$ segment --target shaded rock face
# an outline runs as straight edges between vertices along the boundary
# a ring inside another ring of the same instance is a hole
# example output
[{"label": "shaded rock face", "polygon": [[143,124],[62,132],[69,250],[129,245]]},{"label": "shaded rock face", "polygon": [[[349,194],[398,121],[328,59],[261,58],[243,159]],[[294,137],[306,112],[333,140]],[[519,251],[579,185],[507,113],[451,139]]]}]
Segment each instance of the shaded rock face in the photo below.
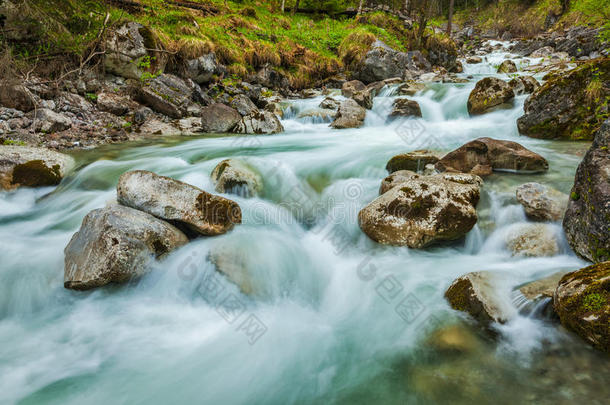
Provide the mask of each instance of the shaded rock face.
[{"label": "shaded rock face", "polygon": [[484,176],[491,174],[493,170],[500,171],[507,171],[519,173],[536,173],[548,171],[548,163],[543,157],[515,142],[484,137],[474,140],[449,153],[437,162],[435,166],[440,172],[448,171],[468,173]]},{"label": "shaded rock face", "polygon": [[513,89],[515,95],[528,94],[533,93],[536,89],[540,87],[540,85],[534,77],[530,76],[518,76],[510,81],[509,84]]},{"label": "shaded rock face", "polygon": [[214,51],[194,59],[187,61],[187,74],[189,78],[200,85],[209,83],[212,79],[214,75],[222,73],[222,69],[216,58]]},{"label": "shaded rock face", "polygon": [[372,92],[361,82],[357,80],[354,80],[346,82],[342,85],[342,95],[347,98],[351,98],[355,100],[359,105],[367,109],[371,109],[373,105],[373,99]]},{"label": "shaded rock face", "polygon": [[340,102],[330,97],[326,97],[318,106],[322,109],[337,110],[339,108]]},{"label": "shaded rock face", "polygon": [[125,78],[132,79],[140,79],[145,71],[155,74],[164,70],[167,59],[166,55],[160,52],[154,53],[149,52],[149,49],[157,49],[157,45],[152,32],[147,28],[140,24],[133,22],[129,22],[119,27],[108,35],[105,41],[105,46],[106,52],[104,56],[104,64],[106,71]]},{"label": "shaded rock face", "polygon": [[32,187],[51,186],[59,184],[63,177],[73,168],[75,163],[73,158],[67,155],[44,148],[20,146],[0,145],[0,189],[8,190],[23,186],[28,187]]},{"label": "shaded rock face", "polygon": [[259,111],[255,104],[248,97],[242,94],[234,96],[229,105],[241,114],[239,115],[246,116]]},{"label": "shaded rock face", "polygon": [[516,227],[513,231],[508,234],[506,242],[507,247],[515,256],[536,257],[546,257],[556,255],[559,251],[558,241],[553,228],[545,224],[526,224]]},{"label": "shaded rock face", "polygon": [[504,60],[500,65],[497,70],[497,73],[512,73],[517,72],[517,67],[515,63],[511,60]]},{"label": "shaded rock face", "polygon": [[417,150],[410,152],[397,155],[391,158],[386,165],[386,169],[390,174],[400,170],[408,170],[414,172],[418,172],[424,170],[425,166],[429,164],[434,164],[440,159],[436,153],[429,150]]},{"label": "shaded rock face", "polygon": [[406,53],[397,51],[391,48],[379,40],[372,44],[371,50],[367,53],[359,69],[355,74],[355,78],[365,83],[370,83],[396,77],[404,78],[406,70],[430,69],[430,64],[426,59],[419,51],[415,51]]},{"label": "shaded rock face", "polygon": [[579,139],[591,140],[603,121],[604,113],[608,111],[608,103],[607,98],[610,94],[610,60],[597,60],[585,64],[571,71],[551,75],[545,83],[528,97],[524,105],[524,115],[517,120],[518,129],[520,133],[534,138],[549,139],[557,138],[578,140]]},{"label": "shaded rock face", "polygon": [[152,260],[163,256],[178,247],[188,243],[188,238],[175,227],[148,214],[128,207],[114,205],[108,207],[91,211],[84,219],[80,229],[72,238],[65,250],[64,287],[70,289],[85,290],[103,286],[110,283],[122,283],[146,273]]},{"label": "shaded rock face", "polygon": [[607,120],[596,134],[592,145],[579,165],[576,172],[574,185],[571,191],[567,210],[564,217],[563,226],[568,242],[576,254],[585,259],[593,262],[610,261],[610,231],[608,227],[610,223],[610,152],[610,120]]},{"label": "shaded rock face", "polygon": [[262,189],[262,180],[261,176],[246,164],[236,159],[226,159],[219,163],[213,170],[211,174],[212,181],[214,182],[216,191],[222,193],[231,193],[246,197],[256,196]]},{"label": "shaded rock face", "polygon": [[523,207],[528,218],[537,221],[557,221],[563,218],[568,202],[568,196],[559,191],[544,185],[532,182],[526,183],[518,187],[516,191],[516,198]]},{"label": "shaded rock face", "polygon": [[52,133],[59,132],[69,129],[72,125],[72,123],[70,119],[63,115],[55,112],[47,108],[43,108],[32,111],[26,115],[29,118],[33,120],[33,127],[36,132]]},{"label": "shaded rock face", "polygon": [[122,116],[126,114],[129,110],[129,100],[117,94],[111,93],[101,93],[97,95],[97,99],[96,103],[99,110],[111,113],[118,116]]},{"label": "shaded rock face", "polygon": [[[363,208],[358,215],[359,224],[364,233],[378,243],[415,248],[423,248],[435,242],[460,239],[476,224],[477,216],[475,207],[479,198],[479,184],[473,175],[472,183],[458,183],[445,178],[441,175],[431,176],[422,176],[415,174],[403,178],[400,182]],[[397,179],[402,172],[397,172],[392,175]]]},{"label": "shaded rock face", "polygon": [[447,38],[442,40],[435,36],[430,36],[426,42],[427,58],[432,65],[443,67],[449,71],[455,71],[458,67],[459,62],[457,60],[458,53],[457,48],[453,40]]},{"label": "shaded rock face", "polygon": [[349,99],[342,101],[339,107],[334,121],[330,125],[334,128],[338,129],[351,128],[357,128],[363,125],[366,114],[366,110],[358,104],[352,99]]},{"label": "shaded rock face", "polygon": [[187,114],[188,107],[193,104],[192,97],[193,89],[189,86],[181,79],[176,76],[168,74],[163,74],[148,82],[146,85],[138,89],[136,93],[136,100],[157,112],[168,116],[177,119],[181,118]]},{"label": "shaded rock face", "polygon": [[2,83],[0,86],[0,105],[25,112],[33,111],[36,106],[36,98],[25,86],[18,84]]},{"label": "shaded rock face", "polygon": [[485,271],[479,271],[466,274],[456,279],[447,290],[445,293],[445,297],[453,309],[465,312],[469,314],[475,319],[485,325],[489,325],[493,322],[504,323],[511,319],[514,315],[514,311],[508,302],[499,298],[497,291],[497,286],[501,277],[496,273]]},{"label": "shaded rock face", "polygon": [[238,111],[230,107],[220,103],[216,103],[202,108],[201,115],[202,113],[202,130],[207,133],[227,133],[234,129],[237,124],[242,118]]},{"label": "shaded rock face", "polygon": [[514,92],[511,86],[506,82],[497,78],[489,77],[478,81],[469,96],[467,104],[468,112],[472,115],[481,114],[498,107],[513,100],[514,96]]},{"label": "shaded rock face", "polygon": [[574,332],[599,350],[610,352],[610,262],[606,261],[566,274],[560,281],[554,294],[553,302],[554,308],[564,326]]},{"label": "shaded rock face", "polygon": [[290,80],[282,73],[278,71],[271,66],[265,66],[258,71],[254,76],[250,78],[250,82],[256,83],[269,88],[281,90],[281,89],[285,89],[290,87]]},{"label": "shaded rock face", "polygon": [[218,235],[225,233],[241,222],[241,211],[238,204],[226,198],[210,194],[194,186],[147,171],[131,171],[123,174],[119,179],[117,187],[117,199],[120,204],[146,212],[158,218],[168,221],[182,229],[198,234],[209,236]]},{"label": "shaded rock face", "polygon": [[422,113],[419,105],[417,101],[406,99],[396,99],[393,103],[393,109],[389,116],[390,120],[397,117],[422,117]]},{"label": "shaded rock face", "polygon": [[283,127],[276,115],[268,111],[258,111],[245,116],[237,123],[234,129],[234,133],[251,134],[270,134],[279,133],[284,131]]}]

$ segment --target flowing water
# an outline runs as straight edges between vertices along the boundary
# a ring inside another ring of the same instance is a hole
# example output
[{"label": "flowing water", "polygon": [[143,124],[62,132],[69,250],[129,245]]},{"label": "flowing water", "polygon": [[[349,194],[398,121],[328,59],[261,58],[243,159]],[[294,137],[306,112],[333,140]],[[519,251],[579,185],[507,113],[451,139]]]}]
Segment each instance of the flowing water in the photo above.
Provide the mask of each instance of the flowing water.
[{"label": "flowing water", "polygon": [[[517,185],[536,180],[568,193],[587,144],[537,140],[519,136],[515,121],[522,113],[525,96],[516,97],[513,107],[470,118],[465,103],[477,79],[492,74],[506,54],[498,50],[481,65],[466,65],[462,77],[472,76],[471,82],[462,84],[432,84],[412,98],[421,104],[423,119],[385,122],[396,90],[390,86],[381,92],[361,129],[331,130],[323,117],[306,117],[301,113],[316,109],[322,98],[287,101],[283,133],[274,136],[173,138],[75,152],[79,168],[56,188],[24,189],[0,194],[0,236],[3,248],[0,269],[0,403],[99,404],[156,404],[179,403],[225,404],[374,403],[394,404],[415,403],[572,403],[577,399],[600,404],[610,397],[608,360],[545,317],[520,314],[490,335],[449,307],[442,295],[453,279],[469,271],[484,270],[503,272],[504,281],[498,293],[518,312],[511,290],[527,281],[585,266],[567,247],[559,223],[553,225],[560,240],[560,251],[555,257],[531,258],[513,257],[505,245],[505,236],[512,228],[527,221],[514,196]],[[229,157],[244,159],[262,174],[265,182],[263,195],[249,199],[232,196],[242,207],[244,222],[224,236],[198,239],[172,253],[142,278],[127,284],[82,293],[63,289],[63,249],[87,213],[114,200],[117,178],[127,170],[142,169],[173,177],[214,193],[209,174],[218,162]],[[359,231],[357,211],[376,197],[387,160],[395,154],[425,147],[446,152],[480,136],[514,140],[548,158],[551,169],[545,175],[494,174],[486,179],[478,208],[479,222],[463,241],[422,250],[377,245]],[[214,271],[207,254],[215,250],[238,256],[258,294],[247,297],[233,284]],[[433,342],[436,330],[458,326],[469,350],[448,351]]]}]

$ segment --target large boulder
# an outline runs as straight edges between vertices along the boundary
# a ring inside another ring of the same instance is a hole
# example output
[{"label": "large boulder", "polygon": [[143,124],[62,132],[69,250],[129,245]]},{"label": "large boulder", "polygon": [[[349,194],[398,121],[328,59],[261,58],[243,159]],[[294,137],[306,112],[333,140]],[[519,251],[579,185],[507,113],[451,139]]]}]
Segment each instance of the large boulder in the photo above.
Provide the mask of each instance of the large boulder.
[{"label": "large boulder", "polygon": [[516,191],[516,197],[520,204],[523,205],[527,217],[535,221],[557,221],[562,218],[567,207],[568,199],[567,195],[557,190],[539,183],[531,182],[519,186]]},{"label": "large boulder", "polygon": [[481,176],[489,175],[493,171],[506,171],[518,173],[540,173],[548,170],[548,163],[543,157],[515,142],[484,137],[472,141],[449,153],[437,162],[435,166],[440,172],[449,171],[475,174]]},{"label": "large boulder", "polygon": [[553,228],[546,224],[524,224],[516,226],[508,233],[506,241],[507,248],[514,256],[537,257],[546,257],[556,255],[559,251],[559,247],[557,237]]},{"label": "large boulder", "polygon": [[545,83],[528,97],[524,105],[524,115],[517,120],[518,128],[520,133],[534,138],[549,139],[558,138],[576,140],[584,139],[591,140],[607,115],[609,110],[608,101],[610,94],[610,59],[601,59],[586,63],[571,71],[552,74]]},{"label": "large boulder", "polygon": [[60,132],[71,128],[72,122],[69,118],[62,114],[54,112],[53,110],[46,108],[41,108],[32,111],[26,115],[33,121],[32,127],[36,132],[51,133]]},{"label": "large boulder", "polygon": [[397,155],[391,158],[386,165],[386,169],[390,174],[400,170],[407,170],[415,172],[423,171],[427,164],[434,164],[439,160],[439,156],[435,152],[428,150],[416,150],[414,151]]},{"label": "large boulder", "polygon": [[342,95],[347,98],[351,98],[355,100],[359,105],[367,109],[371,109],[373,105],[373,97],[372,92],[368,89],[366,85],[360,81],[356,80],[345,82],[342,86]]},{"label": "large boulder", "polygon": [[566,274],[560,281],[554,294],[553,302],[554,308],[564,326],[577,334],[595,347],[606,352],[610,352],[610,262],[606,261]]},{"label": "large boulder", "polygon": [[379,190],[379,194],[382,195],[396,186],[412,179],[425,179],[431,176],[451,182],[463,184],[482,185],[482,179],[478,176],[472,174],[456,173],[439,173],[427,174],[426,172],[422,173],[418,173],[408,170],[400,170],[392,173],[384,178],[381,183]]},{"label": "large boulder", "polygon": [[492,77],[487,77],[477,82],[474,88],[470,94],[467,103],[468,112],[472,115],[478,114],[482,114],[489,111],[494,108],[498,108],[507,103],[511,102],[515,95],[511,86],[506,82],[500,79]]},{"label": "large boulder", "polygon": [[230,107],[220,103],[216,103],[202,108],[201,115],[202,113],[202,130],[207,133],[224,133],[231,132],[242,118],[238,111]]},{"label": "large boulder", "polygon": [[284,131],[282,124],[274,113],[267,111],[257,111],[245,116],[238,122],[233,131],[234,133],[251,134],[272,134],[279,133]]},{"label": "large boulder", "polygon": [[51,186],[59,184],[63,177],[73,168],[75,163],[73,158],[67,155],[44,148],[35,147],[0,145],[0,189],[9,190],[22,186],[29,187]]},{"label": "large boulder", "polygon": [[486,271],[468,273],[456,279],[447,290],[445,293],[445,297],[453,309],[465,312],[469,314],[475,319],[485,325],[488,325],[494,322],[499,323],[504,323],[511,319],[514,315],[514,311],[509,302],[498,294],[498,286],[501,284],[502,276],[497,273]]},{"label": "large boulder", "polygon": [[161,176],[148,171],[132,171],[122,174],[117,185],[117,199],[120,204],[146,212],[156,217],[167,221],[190,233],[212,236],[225,233],[241,222],[241,210],[238,204],[226,198],[210,194],[196,187],[168,177]]},{"label": "large boulder", "polygon": [[461,183],[448,180],[441,175],[425,176],[415,174],[406,178],[363,208],[358,215],[359,225],[365,234],[378,243],[415,248],[422,248],[439,241],[455,240],[461,238],[475,225],[477,220],[476,205],[479,198],[479,179],[472,175],[471,183]]},{"label": "large boulder", "polygon": [[610,260],[610,168],[610,120],[607,120],[596,134],[592,145],[579,165],[576,172],[574,183],[563,222],[563,227],[569,244],[578,255],[589,261],[598,262]]},{"label": "large boulder", "polygon": [[220,162],[213,170],[211,174],[212,181],[214,182],[216,191],[222,193],[231,193],[246,197],[255,196],[262,190],[262,178],[256,171],[243,162],[235,159],[227,159]]},{"label": "large boulder", "polygon": [[18,110],[25,112],[28,112],[36,108],[36,98],[28,88],[23,85],[14,83],[4,82],[0,84],[0,104],[1,106]]},{"label": "large boulder", "polygon": [[156,39],[151,30],[138,23],[132,22],[128,22],[111,31],[106,37],[105,41],[104,68],[110,73],[130,79],[140,79],[145,72],[153,75],[163,72],[167,59],[167,54],[163,52],[156,52],[151,50],[160,49],[161,45]]},{"label": "large boulder", "polygon": [[497,73],[512,73],[517,72],[517,67],[515,63],[511,60],[505,60],[498,66]]},{"label": "large boulder", "polygon": [[209,83],[215,75],[221,74],[223,70],[216,58],[214,52],[210,52],[195,59],[188,60],[186,63],[187,67],[187,74],[190,79],[201,85]]},{"label": "large boulder", "polygon": [[400,98],[393,101],[392,107],[393,108],[389,116],[390,120],[399,117],[422,117],[421,109],[418,102],[414,100]]},{"label": "large boulder", "polygon": [[534,77],[525,75],[526,76],[519,76],[509,81],[509,85],[513,88],[515,95],[529,94],[534,92],[540,85]]},{"label": "large boulder", "polygon": [[130,108],[130,102],[127,98],[115,93],[107,92],[103,92],[99,94],[98,93],[96,103],[99,110],[108,112],[118,116],[122,116],[128,113]]},{"label": "large boulder", "polygon": [[185,81],[176,76],[168,74],[163,74],[148,81],[136,91],[136,100],[157,112],[168,116],[177,119],[184,117],[187,113],[188,107],[193,104],[192,95],[194,90]]},{"label": "large boulder", "polygon": [[240,113],[240,115],[245,116],[255,113],[260,112],[256,106],[249,97],[243,94],[238,94],[230,100],[230,106]]},{"label": "large boulder", "polygon": [[334,120],[330,125],[333,128],[339,129],[350,128],[357,128],[363,125],[366,114],[366,110],[358,104],[352,99],[348,99],[341,102]]},{"label": "large boulder", "polygon": [[419,71],[420,69],[429,70],[431,66],[424,56],[418,51],[406,52],[400,52],[393,49],[381,41],[377,40],[372,45],[354,75],[356,79],[360,80],[365,83],[370,83],[396,77],[405,78],[406,71]]},{"label": "large boulder", "polygon": [[65,249],[64,288],[84,290],[103,286],[110,283],[122,283],[146,273],[152,260],[162,257],[176,248],[188,243],[188,238],[177,228],[144,212],[118,205],[114,205],[95,210],[86,215],[79,230],[72,238]]},{"label": "large boulder", "polygon": [[426,38],[426,43],[425,48],[427,52],[427,58],[433,66],[440,66],[450,71],[454,71],[459,70],[459,61],[457,61],[458,51],[456,44],[451,38],[438,35],[431,35]]}]

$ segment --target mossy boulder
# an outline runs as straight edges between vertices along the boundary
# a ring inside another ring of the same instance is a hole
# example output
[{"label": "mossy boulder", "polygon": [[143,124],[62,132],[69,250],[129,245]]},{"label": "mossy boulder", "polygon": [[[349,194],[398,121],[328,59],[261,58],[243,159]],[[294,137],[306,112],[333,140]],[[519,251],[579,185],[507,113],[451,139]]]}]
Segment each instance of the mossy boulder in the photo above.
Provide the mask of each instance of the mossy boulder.
[{"label": "mossy boulder", "polygon": [[505,106],[513,100],[515,95],[512,87],[506,82],[500,79],[492,77],[487,77],[477,82],[474,89],[470,93],[467,103],[468,112],[472,115],[482,114],[491,110]]},{"label": "mossy boulder", "polygon": [[509,81],[509,85],[514,89],[515,95],[529,94],[533,93],[536,89],[540,87],[539,83],[534,77],[525,75],[526,76],[519,76]]},{"label": "mossy boulder", "polygon": [[74,161],[72,157],[64,154],[43,148],[7,145],[0,145],[0,189],[8,190],[23,186],[30,187],[53,186],[59,184],[62,179],[74,166]]},{"label": "mossy boulder", "polygon": [[577,168],[574,183],[563,222],[563,226],[568,242],[576,254],[589,261],[598,262],[610,260],[610,153],[608,149],[610,145],[610,120],[606,120],[596,134],[594,141]]},{"label": "mossy boulder", "polygon": [[418,150],[398,155],[391,158],[386,165],[386,169],[390,174],[400,170],[407,170],[415,172],[422,171],[427,164],[434,164],[439,160],[439,156],[435,152],[428,150]]},{"label": "mossy boulder", "polygon": [[504,60],[499,66],[497,70],[497,73],[512,73],[517,72],[517,67],[515,63],[511,60]]},{"label": "mossy boulder", "polygon": [[595,347],[606,352],[610,352],[610,262],[602,262],[565,275],[560,281],[554,294],[553,305],[563,325],[577,334]]},{"label": "mossy boulder", "polygon": [[521,133],[534,138],[549,139],[559,138],[569,140],[591,140],[601,125],[610,115],[608,103],[610,96],[610,59],[598,59],[584,64],[571,71],[552,74],[546,77],[546,82],[529,96],[524,105],[524,115],[517,120],[518,128]]}]

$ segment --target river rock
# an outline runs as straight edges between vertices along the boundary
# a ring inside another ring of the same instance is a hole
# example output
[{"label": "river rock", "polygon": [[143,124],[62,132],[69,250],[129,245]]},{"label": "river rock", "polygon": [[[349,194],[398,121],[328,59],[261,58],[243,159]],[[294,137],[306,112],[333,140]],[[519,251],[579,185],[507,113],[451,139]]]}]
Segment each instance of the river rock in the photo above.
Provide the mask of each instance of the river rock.
[{"label": "river rock", "polygon": [[51,186],[59,184],[63,177],[73,168],[75,163],[73,158],[64,154],[44,148],[23,146],[4,145],[0,145],[0,189],[8,190],[23,186],[28,187],[32,187]]},{"label": "river rock", "polygon": [[534,77],[525,75],[527,76],[519,76],[513,79],[508,83],[513,89],[516,95],[527,94],[533,93],[540,85]]},{"label": "river rock", "polygon": [[229,105],[241,114],[239,115],[246,116],[254,113],[258,113],[259,111],[255,104],[246,96],[242,94],[238,94],[232,98]]},{"label": "river rock", "polygon": [[425,166],[429,164],[434,164],[439,160],[439,156],[435,152],[428,150],[417,150],[410,152],[397,155],[391,158],[386,165],[386,169],[390,174],[400,170],[407,170],[415,172],[424,170]]},{"label": "river rock", "polygon": [[115,115],[119,116],[123,116],[129,112],[129,100],[126,98],[115,93],[107,93],[103,92],[99,94],[98,93],[96,103],[99,110],[108,112]]},{"label": "river rock", "polygon": [[410,82],[408,82],[403,84],[398,87],[397,92],[400,95],[405,95],[412,96],[426,88],[426,85],[422,83]]},{"label": "river rock", "polygon": [[110,283],[122,283],[146,273],[152,260],[163,256],[178,247],[188,243],[188,238],[177,228],[144,212],[118,205],[113,205],[105,208],[93,210],[85,216],[80,229],[72,238],[65,249],[64,287],[70,289],[85,290],[103,286]]},{"label": "river rock", "polygon": [[531,219],[535,221],[557,221],[562,218],[567,207],[568,200],[568,196],[561,192],[550,187],[538,183],[530,182],[519,186],[516,191],[516,197],[520,204],[523,205],[526,215]]},{"label": "river rock", "polygon": [[2,82],[0,85],[0,105],[6,107],[26,112],[30,112],[36,108],[36,98],[27,87],[24,86],[24,85],[6,82]]},{"label": "river rock", "polygon": [[547,57],[553,54],[554,53],[554,49],[550,46],[545,46],[536,50],[529,55],[529,57],[534,58],[538,58]]},{"label": "river rock", "polygon": [[556,255],[559,251],[559,247],[556,235],[552,227],[546,224],[524,224],[514,228],[507,236],[506,243],[508,248],[515,256],[538,257],[546,257]]},{"label": "river rock", "polygon": [[467,58],[466,62],[469,64],[477,64],[482,63],[483,59],[481,57],[477,56],[471,56]]},{"label": "river rock", "polygon": [[455,71],[458,67],[459,62],[457,60],[458,50],[454,41],[449,37],[437,35],[431,35],[426,38],[424,48],[427,52],[427,58],[432,65],[442,67],[450,71]]},{"label": "river rock", "polygon": [[548,170],[548,163],[543,157],[515,142],[504,140],[498,140],[486,137],[474,140],[447,154],[436,163],[435,167],[441,172],[448,171],[468,173],[484,176],[491,174],[492,170],[501,171],[507,171],[519,173],[540,173]]},{"label": "river rock", "polygon": [[407,71],[411,70],[416,71],[420,69],[428,70],[432,67],[425,57],[418,51],[413,51],[408,53],[396,51],[381,41],[377,40],[372,45],[354,75],[356,79],[360,80],[365,83],[370,83],[396,77],[404,78]]},{"label": "river rock", "polygon": [[576,254],[585,259],[593,262],[610,261],[610,232],[608,226],[610,222],[610,154],[610,120],[606,120],[596,134],[592,145],[577,168],[573,187],[571,191],[567,209],[563,222],[563,227],[568,242]]},{"label": "river rock", "polygon": [[47,108],[41,108],[32,111],[26,115],[33,121],[32,126],[36,132],[51,133],[60,132],[71,128],[72,124],[71,120],[63,114],[57,113]]},{"label": "river rock", "polygon": [[475,207],[479,198],[479,184],[466,184],[450,181],[442,176],[422,176],[414,174],[377,198],[362,209],[358,216],[359,224],[364,233],[378,243],[415,248],[422,248],[439,241],[455,240],[461,238],[476,224],[477,216]]},{"label": "river rock", "polygon": [[550,75],[545,83],[528,97],[524,105],[524,115],[517,120],[518,129],[520,133],[534,138],[549,139],[558,138],[576,140],[591,140],[605,118],[603,111],[608,111],[608,97],[610,97],[610,69],[610,59],[601,59],[583,64],[575,69],[568,72],[561,72]]},{"label": "river rock", "polygon": [[202,130],[207,133],[224,133],[231,132],[242,118],[238,111],[230,107],[220,103],[216,103],[202,108]]},{"label": "river rock", "polygon": [[139,170],[124,173],[119,179],[117,187],[117,199],[120,204],[140,210],[170,222],[184,229],[203,235],[210,236],[223,234],[232,229],[235,224],[241,223],[241,210],[238,204],[226,198],[210,194],[196,187],[168,177],[160,176],[152,172]]},{"label": "river rock", "polygon": [[487,77],[477,82],[468,99],[467,105],[468,111],[471,115],[480,114],[490,111],[491,109],[499,107],[513,100],[514,96],[514,92],[511,86],[506,82],[500,79],[492,77]]},{"label": "river rock", "polygon": [[523,294],[524,297],[530,301],[535,301],[544,298],[552,298],[560,280],[567,272],[557,272],[547,277],[533,281],[519,287],[519,291]]},{"label": "river rock", "polygon": [[453,309],[465,312],[469,314],[475,319],[485,325],[489,325],[493,322],[504,323],[511,319],[514,315],[514,311],[509,302],[500,298],[497,290],[502,277],[495,272],[483,271],[468,273],[456,279],[447,290],[445,293],[445,297]]},{"label": "river rock", "polygon": [[448,181],[463,184],[468,184],[475,185],[480,187],[483,183],[482,179],[478,176],[472,174],[458,173],[427,173],[425,169],[423,173],[417,173],[413,171],[405,170],[400,170],[392,173],[383,179],[379,191],[379,195],[383,194],[398,185],[412,179],[422,179],[429,178],[429,176],[433,176]]},{"label": "river rock", "polygon": [[392,106],[393,108],[389,116],[390,119],[398,117],[422,117],[422,113],[418,102],[413,100],[405,99],[395,99]]},{"label": "river rock", "polygon": [[223,70],[218,62],[214,52],[210,52],[195,59],[188,60],[186,63],[188,77],[197,83],[201,85],[209,83],[215,75],[222,73]]},{"label": "river rock", "polygon": [[214,182],[216,191],[222,193],[231,193],[246,197],[256,196],[262,189],[262,178],[256,171],[243,162],[235,159],[226,159],[219,163],[213,170],[211,174],[212,181]]},{"label": "river rock", "polygon": [[326,97],[319,105],[320,108],[323,109],[335,110],[335,111],[339,108],[340,102],[330,97]]},{"label": "river rock", "polygon": [[610,353],[610,262],[606,261],[566,274],[560,281],[554,294],[553,306],[561,321],[562,325],[571,330],[598,349]]},{"label": "river rock", "polygon": [[348,99],[341,102],[334,121],[330,125],[331,127],[336,129],[353,128],[357,128],[363,125],[366,114],[366,110],[355,101],[352,99]]},{"label": "river rock", "polygon": [[497,73],[512,73],[517,72],[517,67],[515,63],[511,60],[504,60],[500,65],[497,70]]},{"label": "river rock", "polygon": [[367,109],[371,109],[373,105],[373,96],[371,91],[361,81],[355,80],[350,81],[346,82],[342,85],[342,95],[347,98],[351,98],[355,100],[359,105]]},{"label": "river rock", "polygon": [[245,116],[238,122],[233,131],[234,133],[251,134],[273,134],[285,131],[283,127],[276,115],[268,111],[257,111]]},{"label": "river rock", "polygon": [[128,22],[111,31],[106,37],[105,42],[104,65],[107,72],[130,79],[140,79],[145,71],[153,75],[163,71],[167,60],[167,53],[150,51],[159,48],[157,41],[151,30],[138,23],[132,22]]},{"label": "river rock", "polygon": [[136,100],[157,112],[168,116],[175,119],[179,119],[183,117],[187,114],[188,107],[193,104],[192,97],[193,89],[185,83],[185,81],[173,75],[167,74],[163,74],[150,80],[136,91]]}]

